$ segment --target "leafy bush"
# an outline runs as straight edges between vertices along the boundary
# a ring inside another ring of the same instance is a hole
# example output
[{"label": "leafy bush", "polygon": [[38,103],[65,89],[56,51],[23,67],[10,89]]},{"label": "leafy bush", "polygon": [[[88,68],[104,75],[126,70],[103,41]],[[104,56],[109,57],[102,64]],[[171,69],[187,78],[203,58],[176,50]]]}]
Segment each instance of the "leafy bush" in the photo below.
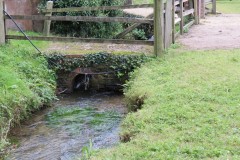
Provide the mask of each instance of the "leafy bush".
[{"label": "leafy bush", "polygon": [[134,39],[139,40],[146,40],[147,38],[145,34],[144,30],[140,29],[137,29],[133,30],[133,33]]},{"label": "leafy bush", "polygon": [[[154,33],[154,28],[153,24],[142,24],[139,26],[134,30],[133,31],[130,35],[131,35],[133,39],[140,40],[144,40],[148,39],[152,37]],[[142,16],[136,15],[128,13],[124,13],[124,17],[135,18],[145,18]],[[125,23],[123,27],[126,28],[132,25],[131,23]]]},{"label": "leafy bush", "polygon": [[[110,38],[114,36],[117,32],[121,31],[122,27],[122,24],[118,23],[96,22],[53,22],[52,25],[52,31],[57,34],[60,34],[66,36],[82,37],[87,38],[87,37],[104,38]],[[78,7],[82,7],[85,6],[89,7],[96,6],[105,6],[122,5],[124,2],[124,0],[90,0],[92,1],[80,0],[76,1],[70,0],[57,0],[55,1],[54,2],[54,8]],[[76,12],[58,13],[54,13],[54,15],[63,16],[104,16],[111,17],[122,16],[122,11],[116,10],[111,10],[103,11],[100,10],[96,11],[92,11]],[[40,9],[44,7],[45,7],[46,1],[47,0],[42,0],[42,1],[39,6]]]},{"label": "leafy bush", "polygon": [[79,67],[86,67],[105,66],[102,71],[106,71],[113,72],[119,77],[126,76],[136,68],[141,66],[141,64],[149,60],[149,59],[150,58],[143,54],[139,55],[115,55],[107,53],[96,53],[92,54],[89,54],[85,55],[80,58],[68,58],[63,55],[59,54],[46,55],[49,62],[51,68],[57,72],[59,71],[63,71],[70,72],[75,69]]}]

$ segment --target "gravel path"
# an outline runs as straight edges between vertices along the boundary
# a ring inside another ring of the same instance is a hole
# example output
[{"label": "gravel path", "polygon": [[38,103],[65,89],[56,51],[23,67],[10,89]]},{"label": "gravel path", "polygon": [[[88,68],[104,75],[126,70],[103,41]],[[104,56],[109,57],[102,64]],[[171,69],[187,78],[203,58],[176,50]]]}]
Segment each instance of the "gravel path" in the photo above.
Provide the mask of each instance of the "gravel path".
[{"label": "gravel path", "polygon": [[177,41],[178,41],[182,44],[188,49],[196,50],[197,49],[205,50],[222,49],[227,49],[240,48],[240,14],[223,14],[221,15],[207,16],[206,19],[201,20],[201,24],[200,25],[196,25],[191,28],[190,28],[189,32],[180,37]]}]

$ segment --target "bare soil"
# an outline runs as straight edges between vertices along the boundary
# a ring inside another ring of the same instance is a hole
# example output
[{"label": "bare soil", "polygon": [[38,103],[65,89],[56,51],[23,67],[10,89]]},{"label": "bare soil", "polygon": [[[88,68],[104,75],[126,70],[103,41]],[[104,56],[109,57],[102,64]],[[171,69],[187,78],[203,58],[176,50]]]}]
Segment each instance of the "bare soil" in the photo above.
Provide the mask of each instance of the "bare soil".
[{"label": "bare soil", "polygon": [[202,19],[200,23],[200,25],[195,25],[191,28],[190,28],[189,32],[180,37],[177,41],[184,45],[187,49],[194,50],[204,50],[225,49],[229,49],[240,48],[240,14],[223,14],[221,15],[217,15],[207,16],[206,19]]}]

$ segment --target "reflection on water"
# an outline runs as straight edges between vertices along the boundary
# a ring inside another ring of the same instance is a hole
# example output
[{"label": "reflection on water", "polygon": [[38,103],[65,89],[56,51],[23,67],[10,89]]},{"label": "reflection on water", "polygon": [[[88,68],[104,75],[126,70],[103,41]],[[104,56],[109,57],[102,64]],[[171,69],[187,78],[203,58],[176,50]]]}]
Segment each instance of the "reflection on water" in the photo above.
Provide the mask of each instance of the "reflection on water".
[{"label": "reflection on water", "polygon": [[75,93],[74,95],[63,97],[56,103],[54,107],[46,109],[40,112],[34,114],[32,118],[20,126],[13,129],[11,134],[20,140],[20,145],[10,153],[10,156],[6,159],[29,160],[70,160],[81,157],[82,151],[83,146],[89,146],[90,142],[93,146],[93,149],[96,149],[110,147],[119,142],[119,125],[122,118],[126,112],[126,109],[124,105],[122,95],[118,95],[111,93],[100,93],[92,95],[89,95],[81,93]]}]

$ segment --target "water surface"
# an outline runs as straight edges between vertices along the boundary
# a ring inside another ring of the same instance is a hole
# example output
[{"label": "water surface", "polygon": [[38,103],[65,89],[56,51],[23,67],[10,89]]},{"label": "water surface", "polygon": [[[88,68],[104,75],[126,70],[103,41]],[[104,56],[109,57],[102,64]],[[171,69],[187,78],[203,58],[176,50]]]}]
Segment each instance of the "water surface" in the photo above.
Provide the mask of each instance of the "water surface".
[{"label": "water surface", "polygon": [[19,141],[19,146],[12,150],[8,158],[6,159],[27,160],[72,160],[81,157],[90,146],[94,149],[106,148],[115,145],[119,142],[119,125],[126,112],[126,108],[123,101],[123,95],[109,93],[99,93],[93,94],[79,93],[61,98],[54,106],[55,107],[45,109],[36,113],[28,120],[20,126],[13,129],[10,135],[20,140]]}]

